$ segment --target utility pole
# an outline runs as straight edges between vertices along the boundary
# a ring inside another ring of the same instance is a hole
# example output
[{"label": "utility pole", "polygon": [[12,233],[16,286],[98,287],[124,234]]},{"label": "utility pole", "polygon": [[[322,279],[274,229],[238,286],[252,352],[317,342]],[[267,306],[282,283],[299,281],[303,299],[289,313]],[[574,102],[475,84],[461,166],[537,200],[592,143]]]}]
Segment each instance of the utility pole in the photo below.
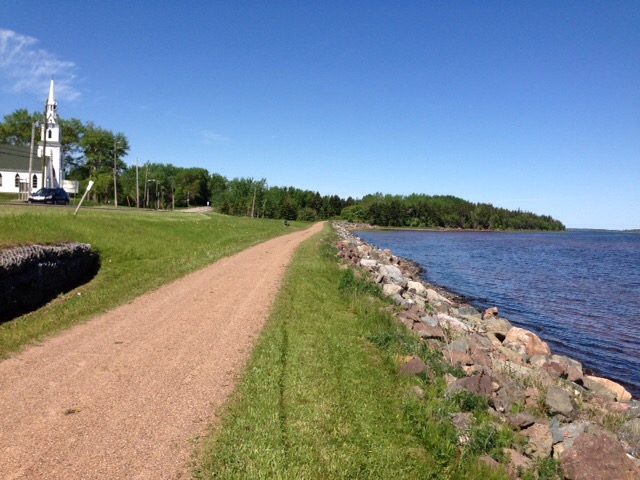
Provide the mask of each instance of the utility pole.
[{"label": "utility pole", "polygon": [[36,124],[34,121],[32,124],[31,143],[30,147],[29,164],[28,185],[29,185],[28,192],[30,195],[32,188],[32,166],[33,156],[35,137],[35,130]]},{"label": "utility pole", "polygon": [[115,138],[114,139],[114,165],[113,169],[114,189],[114,205],[116,209],[118,207],[117,196],[117,184],[116,180],[117,164],[117,142]]},{"label": "utility pole", "polygon": [[254,216],[254,210],[256,197],[257,189],[257,183],[254,187],[254,192],[252,204],[251,211],[251,218],[255,217]]},{"label": "utility pole", "polygon": [[145,173],[145,191],[144,204],[145,208],[148,208],[149,197],[148,182],[148,163],[146,164]]},{"label": "utility pole", "polygon": [[140,208],[139,203],[139,183],[138,164],[138,157],[136,157],[136,208]]}]

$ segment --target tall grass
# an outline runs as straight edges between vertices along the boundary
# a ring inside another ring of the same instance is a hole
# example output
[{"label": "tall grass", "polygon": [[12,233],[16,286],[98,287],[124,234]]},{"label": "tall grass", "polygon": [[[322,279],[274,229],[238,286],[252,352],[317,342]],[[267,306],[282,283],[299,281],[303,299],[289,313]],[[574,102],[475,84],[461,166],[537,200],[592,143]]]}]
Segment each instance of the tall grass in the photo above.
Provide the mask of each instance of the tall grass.
[{"label": "tall grass", "polygon": [[[289,269],[270,318],[258,342],[239,386],[220,422],[201,443],[195,475],[199,478],[256,478],[317,479],[350,478],[392,479],[506,478],[500,474],[488,471],[476,461],[479,452],[464,456],[457,445],[457,436],[448,418],[450,404],[442,403],[443,383],[436,381],[430,386],[425,379],[398,376],[396,352],[420,352],[420,342],[397,329],[376,289],[351,274],[339,269],[329,240],[332,234],[326,229],[299,248]],[[425,388],[425,396],[434,398],[435,403],[418,400],[410,391],[417,381]],[[375,344],[371,339],[378,339],[384,346]]]},{"label": "tall grass", "polygon": [[0,206],[0,248],[22,244],[74,241],[88,243],[100,253],[101,267],[94,279],[89,283],[61,296],[37,311],[0,324],[0,358],[32,341],[37,340],[132,299],[141,294],[251,245],[304,226],[294,222],[292,227],[286,229],[280,221],[206,214],[139,211],[134,209],[122,208],[118,210],[81,210],[74,219],[72,208],[33,206]]}]

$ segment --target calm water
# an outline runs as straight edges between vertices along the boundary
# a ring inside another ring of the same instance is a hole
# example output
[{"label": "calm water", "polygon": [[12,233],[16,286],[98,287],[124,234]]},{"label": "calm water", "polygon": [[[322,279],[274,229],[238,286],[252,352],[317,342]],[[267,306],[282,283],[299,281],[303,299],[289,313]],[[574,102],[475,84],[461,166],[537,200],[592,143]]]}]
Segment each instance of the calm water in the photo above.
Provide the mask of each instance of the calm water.
[{"label": "calm water", "polygon": [[473,298],[472,303],[479,307],[498,306],[501,315],[517,325],[534,331],[549,344],[553,352],[575,358],[596,373],[623,383],[635,397],[640,397],[640,235],[632,234],[578,231],[558,233],[480,232],[429,232],[396,231],[392,232],[356,232],[365,241],[383,248],[390,248],[394,254],[416,261],[424,269],[423,276],[427,281],[447,287],[450,291]]}]

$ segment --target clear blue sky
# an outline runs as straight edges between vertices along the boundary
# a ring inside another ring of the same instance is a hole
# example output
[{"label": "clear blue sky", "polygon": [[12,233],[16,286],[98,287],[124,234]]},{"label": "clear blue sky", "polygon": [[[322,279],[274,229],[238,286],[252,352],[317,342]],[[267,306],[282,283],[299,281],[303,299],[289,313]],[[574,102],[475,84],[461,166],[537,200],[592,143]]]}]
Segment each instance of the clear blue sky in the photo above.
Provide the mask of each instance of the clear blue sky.
[{"label": "clear blue sky", "polygon": [[126,162],[147,161],[202,167],[229,177],[266,178],[270,185],[293,186],[326,194],[358,197],[378,191],[395,194],[452,194],[471,201],[555,216],[570,227],[640,228],[640,1],[482,2],[271,1],[263,2],[62,1],[2,0],[0,8],[0,116],[19,108],[42,109],[51,76],[56,80],[60,115],[93,121],[104,128],[126,133],[132,147]]}]

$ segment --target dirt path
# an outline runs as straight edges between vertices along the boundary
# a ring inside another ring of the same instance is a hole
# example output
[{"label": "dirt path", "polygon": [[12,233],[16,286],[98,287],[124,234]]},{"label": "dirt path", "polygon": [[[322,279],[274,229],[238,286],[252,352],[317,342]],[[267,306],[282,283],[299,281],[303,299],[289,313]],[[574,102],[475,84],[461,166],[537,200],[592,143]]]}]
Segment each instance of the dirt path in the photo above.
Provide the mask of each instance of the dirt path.
[{"label": "dirt path", "polygon": [[59,335],[0,363],[0,479],[168,479],[188,477],[193,438],[205,430],[214,414],[232,391],[235,377],[247,358],[254,340],[260,332],[295,247],[322,228],[320,223],[308,229],[271,240],[220,261]]}]

